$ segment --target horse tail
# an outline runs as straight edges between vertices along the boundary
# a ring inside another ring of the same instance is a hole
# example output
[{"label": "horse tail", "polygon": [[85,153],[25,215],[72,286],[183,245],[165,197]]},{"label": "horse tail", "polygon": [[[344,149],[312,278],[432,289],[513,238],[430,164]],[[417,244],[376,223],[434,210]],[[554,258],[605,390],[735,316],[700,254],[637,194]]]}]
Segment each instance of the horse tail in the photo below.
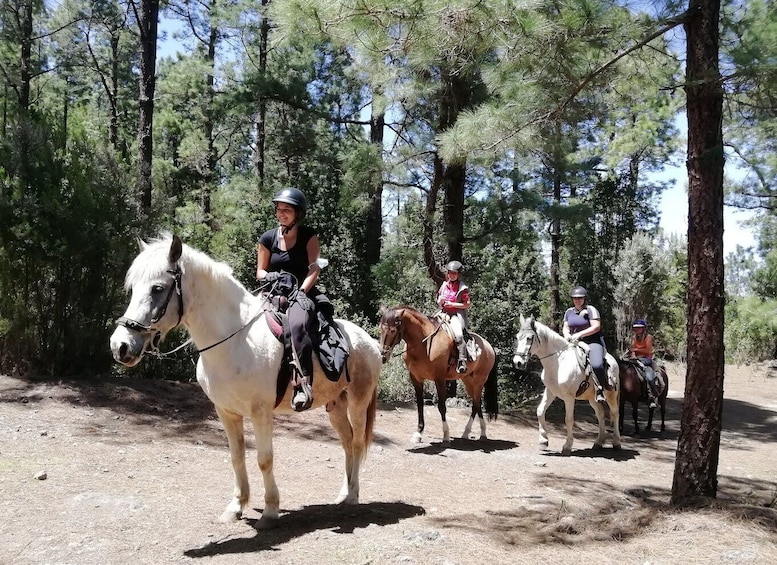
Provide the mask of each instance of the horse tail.
[{"label": "horse tail", "polygon": [[370,403],[367,409],[365,432],[365,444],[364,457],[366,457],[374,436],[374,426],[376,418],[378,399],[378,394],[377,387],[375,387]]},{"label": "horse tail", "polygon": [[489,420],[496,420],[498,413],[498,388],[497,365],[495,360],[490,371],[484,387],[484,406],[488,416]]}]

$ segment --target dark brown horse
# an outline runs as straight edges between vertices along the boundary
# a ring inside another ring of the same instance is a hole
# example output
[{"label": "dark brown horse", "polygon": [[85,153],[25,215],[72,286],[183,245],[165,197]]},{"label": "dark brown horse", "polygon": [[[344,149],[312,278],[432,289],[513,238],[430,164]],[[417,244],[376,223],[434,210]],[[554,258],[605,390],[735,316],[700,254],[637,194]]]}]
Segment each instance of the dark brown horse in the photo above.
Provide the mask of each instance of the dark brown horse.
[{"label": "dark brown horse", "polygon": [[[631,403],[635,430],[635,434],[639,434],[638,415],[638,404],[642,402],[649,405],[649,400],[646,382],[639,372],[637,362],[629,359],[618,359],[621,379],[619,430],[623,433],[624,407],[627,401]],[[657,400],[661,415],[661,432],[665,431],[665,418],[666,402],[669,385],[667,374],[663,366],[655,367],[664,383]],[[647,424],[645,430],[650,432],[655,408],[649,408]]]},{"label": "dark brown horse", "polygon": [[485,406],[489,419],[497,416],[497,380],[494,349],[486,340],[477,334],[469,332],[481,349],[477,360],[467,362],[467,371],[461,375],[455,371],[456,351],[452,337],[438,320],[430,317],[407,305],[381,309],[380,334],[380,347],[384,364],[388,361],[395,346],[404,339],[406,347],[402,355],[408,369],[415,392],[418,415],[418,427],[413,439],[420,443],[425,425],[424,414],[423,381],[434,380],[437,393],[437,402],[443,425],[443,442],[450,442],[449,428],[446,419],[446,382],[461,379],[472,401],[472,412],[461,437],[468,438],[476,415],[479,419],[481,431],[480,439],[486,439],[486,426],[482,411],[482,400],[485,400]]}]

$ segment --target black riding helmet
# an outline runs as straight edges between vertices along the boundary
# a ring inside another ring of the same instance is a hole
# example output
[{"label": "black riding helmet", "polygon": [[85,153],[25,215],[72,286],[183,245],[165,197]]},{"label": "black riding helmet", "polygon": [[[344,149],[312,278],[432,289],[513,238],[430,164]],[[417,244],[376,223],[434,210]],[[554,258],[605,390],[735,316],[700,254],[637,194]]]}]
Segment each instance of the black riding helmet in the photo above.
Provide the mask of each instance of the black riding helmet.
[{"label": "black riding helmet", "polygon": [[280,202],[288,204],[294,207],[304,216],[307,210],[308,204],[306,197],[302,191],[293,187],[287,187],[280,190],[275,196],[272,201],[275,205]]},{"label": "black riding helmet", "polygon": [[580,286],[575,286],[570,293],[571,298],[579,298],[577,297],[587,298],[587,291],[584,287]]}]

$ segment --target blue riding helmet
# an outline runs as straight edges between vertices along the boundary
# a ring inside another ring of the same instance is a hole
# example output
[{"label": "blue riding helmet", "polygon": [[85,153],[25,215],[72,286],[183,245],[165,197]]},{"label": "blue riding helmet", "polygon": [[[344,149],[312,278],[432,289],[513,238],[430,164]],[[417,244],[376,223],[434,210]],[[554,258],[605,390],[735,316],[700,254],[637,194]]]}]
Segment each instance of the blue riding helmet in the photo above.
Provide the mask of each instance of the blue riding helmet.
[{"label": "blue riding helmet", "polygon": [[641,319],[637,319],[633,324],[632,328],[643,328],[647,327],[647,324],[645,320]]}]

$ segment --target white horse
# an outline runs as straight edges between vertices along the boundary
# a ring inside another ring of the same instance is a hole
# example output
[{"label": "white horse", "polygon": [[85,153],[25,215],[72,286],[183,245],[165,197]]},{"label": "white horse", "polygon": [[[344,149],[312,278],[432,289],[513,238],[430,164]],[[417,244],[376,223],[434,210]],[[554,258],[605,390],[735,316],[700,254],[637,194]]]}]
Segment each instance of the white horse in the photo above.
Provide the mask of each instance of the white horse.
[{"label": "white horse", "polygon": [[[537,408],[537,413],[539,424],[540,446],[548,447],[545,413],[550,404],[559,396],[564,402],[566,410],[565,419],[567,436],[562,449],[562,455],[570,455],[574,439],[573,434],[575,399],[587,400],[594,410],[599,424],[598,435],[592,448],[601,449],[605,440],[605,410],[595,399],[595,390],[592,382],[581,392],[581,384],[587,381],[585,362],[579,358],[579,347],[571,344],[562,336],[531,317],[527,320],[521,315],[520,320],[521,324],[517,337],[516,350],[513,360],[516,367],[520,369],[525,368],[532,353],[539,357],[543,367],[541,378],[545,387],[541,401]],[[619,416],[619,370],[617,362],[612,355],[607,354],[608,379],[613,386],[605,387],[604,394],[609,409],[613,432],[612,443],[614,449],[619,449],[621,445],[618,426]]]},{"label": "white horse", "polygon": [[[141,251],[126,274],[125,287],[132,292],[130,304],[110,340],[113,357],[126,366],[135,366],[147,350],[155,348],[169,331],[180,324],[187,329],[200,354],[196,370],[197,380],[212,402],[227,434],[234,475],[234,495],[221,517],[222,521],[239,520],[249,501],[249,485],[245,460],[244,418],[250,418],[255,432],[258,465],[263,475],[265,505],[258,526],[263,528],[272,527],[279,520],[279,492],[273,472],[273,411],[294,413],[289,404],[293,388],[289,385],[278,403],[276,385],[283,355],[283,346],[273,335],[263,312],[263,299],[252,294],[233,277],[231,268],[182,243],[179,237],[167,235],[147,244],[140,241]],[[338,325],[349,341],[351,353],[348,362],[349,382],[343,374],[336,383],[327,379],[316,359],[313,385],[314,407],[325,405],[332,425],[338,433],[345,453],[345,478],[336,503],[358,503],[360,466],[372,440],[377,402],[377,388],[382,361],[377,342],[363,330],[350,322],[338,320]]]}]

